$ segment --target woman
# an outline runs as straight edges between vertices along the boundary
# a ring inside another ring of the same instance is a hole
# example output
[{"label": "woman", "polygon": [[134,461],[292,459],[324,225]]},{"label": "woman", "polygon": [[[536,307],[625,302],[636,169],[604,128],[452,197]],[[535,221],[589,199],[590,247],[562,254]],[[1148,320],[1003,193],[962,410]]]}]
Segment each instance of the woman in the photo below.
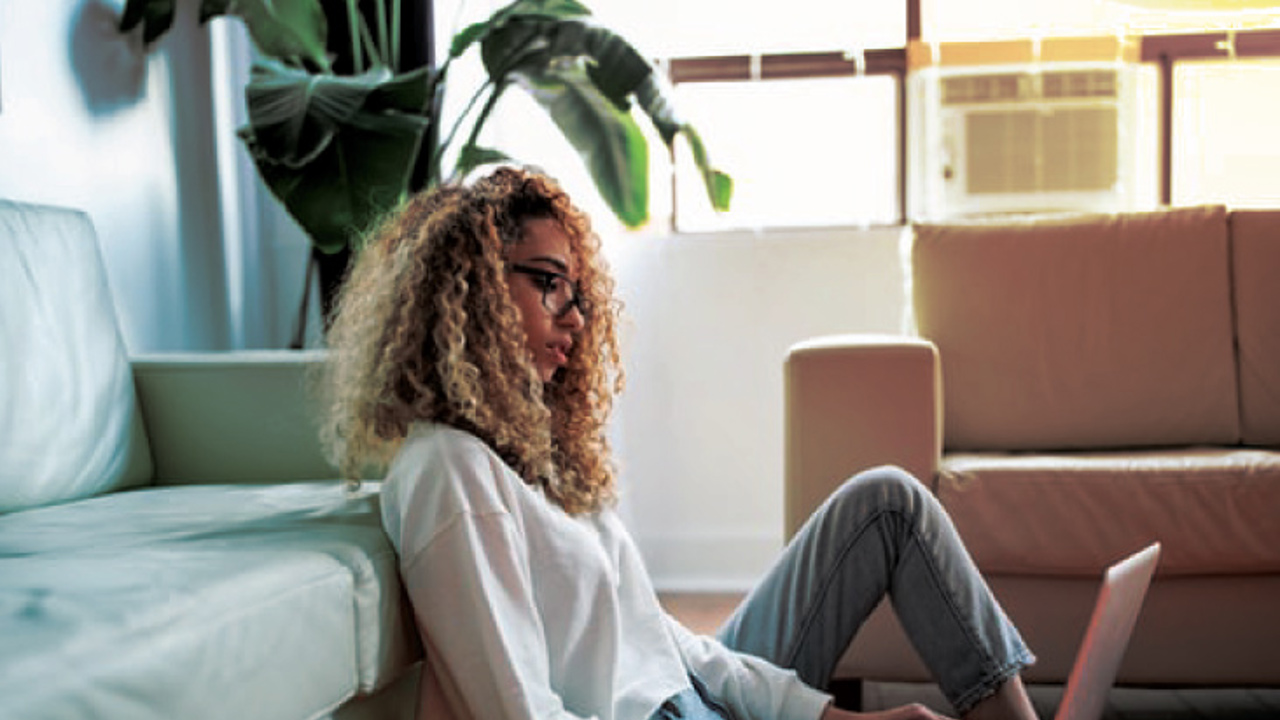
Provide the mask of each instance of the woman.
[{"label": "woman", "polygon": [[[917,481],[888,468],[854,477],[818,512],[715,640],[692,635],[661,609],[635,547],[614,511],[614,477],[605,430],[607,414],[622,381],[616,332],[619,307],[589,222],[554,182],[536,173],[505,167],[468,186],[446,186],[413,198],[374,231],[345,285],[329,338],[327,442],[351,478],[368,466],[387,467],[381,509],[427,653],[418,716],[488,719],[590,717],[621,720],[680,718],[850,718],[820,690],[866,614],[886,591],[953,704],[966,717],[1034,717],[1017,673],[1032,659],[979,578],[942,510]],[[935,718],[923,707],[907,706],[877,716]]]}]

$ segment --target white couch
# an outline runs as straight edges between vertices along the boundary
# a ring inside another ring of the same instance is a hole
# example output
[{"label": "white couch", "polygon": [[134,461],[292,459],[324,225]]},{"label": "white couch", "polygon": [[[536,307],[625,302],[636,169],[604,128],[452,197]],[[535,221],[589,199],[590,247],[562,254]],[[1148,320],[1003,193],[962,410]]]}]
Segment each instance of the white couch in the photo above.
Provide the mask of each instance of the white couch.
[{"label": "white couch", "polygon": [[[1063,682],[1071,666],[1105,565],[1157,539],[1164,544],[1163,559],[1118,678],[1125,685],[1280,686],[1280,318],[1280,212],[1198,207],[1115,215],[1073,215],[913,227],[910,274],[917,334],[907,337],[818,337],[791,348],[785,367],[787,532],[792,533],[839,481],[858,470],[885,463],[901,465],[929,484],[953,518],[981,570],[1040,660],[1026,675],[1032,681]],[[929,677],[887,607],[879,608],[836,670],[839,678],[919,681]]]},{"label": "white couch", "polygon": [[128,357],[120,337],[92,224],[83,212],[0,201],[0,717],[19,719],[294,719],[404,716],[412,707],[420,647],[399,586],[395,556],[379,525],[376,484],[348,490],[321,456],[304,385],[305,370],[322,359],[316,352],[274,352]]}]

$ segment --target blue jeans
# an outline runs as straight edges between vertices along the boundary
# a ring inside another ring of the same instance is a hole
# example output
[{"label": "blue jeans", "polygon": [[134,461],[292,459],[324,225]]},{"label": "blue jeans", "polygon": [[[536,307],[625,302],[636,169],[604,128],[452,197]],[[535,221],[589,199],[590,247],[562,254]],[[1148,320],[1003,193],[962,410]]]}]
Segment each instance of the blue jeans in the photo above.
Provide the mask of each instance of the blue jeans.
[{"label": "blue jeans", "polygon": [[815,688],[827,689],[835,667],[861,625],[886,592],[909,638],[958,714],[965,713],[1034,659],[985,584],[941,504],[920,482],[898,468],[882,467],[859,474],[840,487],[809,520],[785,549],[780,559],[724,625],[717,636],[726,646],[795,670],[800,678]]}]

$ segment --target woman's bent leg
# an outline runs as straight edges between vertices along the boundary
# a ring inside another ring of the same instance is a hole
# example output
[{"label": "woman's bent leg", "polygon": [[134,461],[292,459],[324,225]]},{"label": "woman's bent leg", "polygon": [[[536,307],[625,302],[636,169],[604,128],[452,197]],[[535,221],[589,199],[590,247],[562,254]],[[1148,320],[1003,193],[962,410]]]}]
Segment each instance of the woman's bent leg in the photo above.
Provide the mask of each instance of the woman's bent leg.
[{"label": "woman's bent leg", "polygon": [[788,546],[779,561],[721,629],[719,637],[727,646],[796,670],[800,677],[815,687],[826,688],[837,663],[866,617],[886,593],[911,641],[958,713],[964,714],[1034,659],[984,583],[943,508],[926,488],[902,470],[886,467],[864,472],[849,480],[813,515]]}]

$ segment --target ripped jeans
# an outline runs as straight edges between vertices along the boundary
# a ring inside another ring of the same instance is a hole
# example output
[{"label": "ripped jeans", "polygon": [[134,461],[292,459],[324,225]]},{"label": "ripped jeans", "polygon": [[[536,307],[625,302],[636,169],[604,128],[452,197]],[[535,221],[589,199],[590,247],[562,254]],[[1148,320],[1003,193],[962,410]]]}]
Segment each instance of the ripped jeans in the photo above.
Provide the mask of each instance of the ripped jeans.
[{"label": "ripped jeans", "polygon": [[[883,467],[863,472],[843,484],[804,525],[777,562],[724,625],[717,636],[726,646],[795,670],[801,679],[815,688],[826,689],[839,660],[865,619],[887,593],[905,632],[958,714],[962,715],[1035,660],[985,584],[941,504],[920,482],[897,468]],[[688,691],[671,699],[676,703],[709,704],[708,712],[724,712],[706,693]],[[715,718],[721,715],[699,715],[694,712],[676,717]]]}]

